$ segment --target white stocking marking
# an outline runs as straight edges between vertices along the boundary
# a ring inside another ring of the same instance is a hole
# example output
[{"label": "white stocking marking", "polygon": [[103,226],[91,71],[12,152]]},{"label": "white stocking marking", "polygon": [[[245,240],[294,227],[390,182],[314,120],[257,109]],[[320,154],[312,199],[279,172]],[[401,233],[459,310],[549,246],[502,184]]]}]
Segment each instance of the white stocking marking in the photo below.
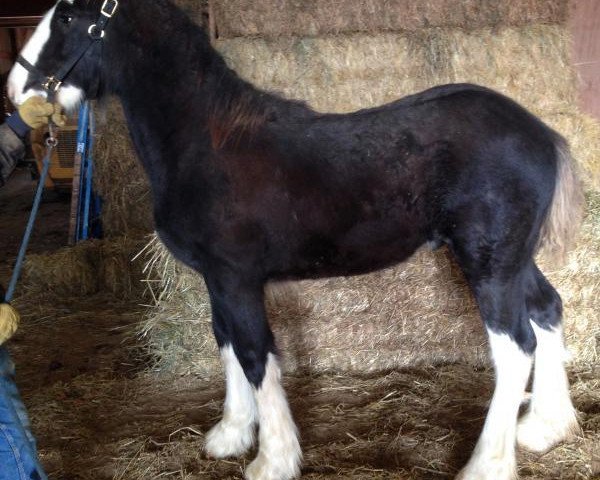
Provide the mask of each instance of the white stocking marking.
[{"label": "white stocking marking", "polygon": [[511,480],[517,478],[516,470],[515,447],[516,427],[518,411],[522,399],[529,375],[532,361],[530,356],[526,355],[512,339],[507,334],[498,334],[488,329],[489,340],[496,373],[496,387],[482,433],[469,462],[459,474],[456,480]]},{"label": "white stocking marking", "polygon": [[248,467],[245,473],[247,480],[287,480],[298,477],[300,473],[300,464],[302,455],[298,439],[298,435],[281,382],[281,374],[275,355],[269,354],[267,362],[265,376],[259,389],[255,391],[259,415],[259,451],[257,457]]},{"label": "white stocking marking", "polygon": [[226,395],[223,419],[208,432],[205,449],[208,455],[217,458],[223,458],[242,455],[253,445],[255,439],[254,432],[258,414],[252,386],[248,381],[231,345],[227,345],[220,351],[226,374]]},{"label": "white stocking marking", "polygon": [[529,450],[543,452],[556,444],[577,434],[579,430],[574,408],[570,399],[568,381],[564,367],[566,356],[561,328],[546,330],[531,322],[536,335],[537,343],[532,397],[530,405],[528,410],[519,423],[517,436],[519,445]]}]

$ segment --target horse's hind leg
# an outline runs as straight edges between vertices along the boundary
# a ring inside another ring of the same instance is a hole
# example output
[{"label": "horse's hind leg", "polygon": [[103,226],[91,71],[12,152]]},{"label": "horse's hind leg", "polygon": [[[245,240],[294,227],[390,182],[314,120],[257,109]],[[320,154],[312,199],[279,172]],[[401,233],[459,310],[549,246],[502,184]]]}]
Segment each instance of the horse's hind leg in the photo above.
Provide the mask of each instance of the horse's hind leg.
[{"label": "horse's hind leg", "polygon": [[210,293],[215,335],[221,349],[227,377],[227,390],[223,420],[208,433],[206,448],[208,454],[220,457],[240,455],[252,444],[255,424],[259,423],[259,448],[257,457],[246,469],[245,475],[248,480],[288,480],[298,476],[301,454],[297,433],[280,379],[281,375],[276,356],[272,334],[268,325],[264,309],[262,285],[244,281],[231,274],[213,274],[204,276]]},{"label": "horse's hind leg", "polygon": [[517,478],[516,469],[515,446],[517,415],[529,376],[532,362],[532,354],[535,347],[535,337],[528,320],[521,288],[520,274],[506,280],[487,279],[476,283],[473,287],[488,334],[490,347],[496,375],[496,386],[482,432],[470,459],[457,478],[463,480],[511,480]]},{"label": "horse's hind leg", "polygon": [[470,202],[452,220],[453,228],[449,236],[451,248],[469,283],[478,304],[482,320],[487,331],[496,379],[495,389],[482,432],[469,461],[456,478],[462,480],[512,480],[517,478],[515,450],[518,412],[530,374],[536,343],[535,335],[528,316],[524,286],[531,258],[526,249],[533,251],[533,245],[529,246],[519,238],[527,238],[527,234],[510,228],[515,221],[506,215],[504,210],[488,208],[485,204]]},{"label": "horse's hind leg", "polygon": [[544,452],[554,445],[576,434],[579,430],[574,407],[570,398],[568,381],[564,367],[566,354],[564,346],[561,322],[562,306],[559,295],[534,264],[527,286],[527,308],[537,340],[532,398],[527,412],[520,421],[518,426],[517,439],[519,445],[533,451]]}]

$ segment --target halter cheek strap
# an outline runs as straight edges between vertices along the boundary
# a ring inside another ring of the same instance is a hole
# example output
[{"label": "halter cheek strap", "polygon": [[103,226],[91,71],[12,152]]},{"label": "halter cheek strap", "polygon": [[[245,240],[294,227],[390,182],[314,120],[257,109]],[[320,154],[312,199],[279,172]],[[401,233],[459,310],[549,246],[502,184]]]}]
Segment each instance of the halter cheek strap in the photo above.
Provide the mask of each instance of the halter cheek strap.
[{"label": "halter cheek strap", "polygon": [[88,30],[88,34],[95,39],[100,39],[104,37],[105,33],[105,29],[109,21],[115,13],[118,7],[118,0],[105,0],[101,8],[100,15],[96,23],[90,26]]},{"label": "halter cheek strap", "polygon": [[105,29],[109,21],[118,9],[118,0],[104,0],[98,20],[89,27],[87,42],[84,42],[62,66],[56,74],[47,76],[37,67],[28,61],[21,55],[18,56],[16,61],[26,69],[31,74],[41,80],[41,85],[48,93],[48,100],[52,102],[56,94],[62,85],[63,81],[71,72],[77,64],[91,47],[97,42],[101,41],[105,35]]}]

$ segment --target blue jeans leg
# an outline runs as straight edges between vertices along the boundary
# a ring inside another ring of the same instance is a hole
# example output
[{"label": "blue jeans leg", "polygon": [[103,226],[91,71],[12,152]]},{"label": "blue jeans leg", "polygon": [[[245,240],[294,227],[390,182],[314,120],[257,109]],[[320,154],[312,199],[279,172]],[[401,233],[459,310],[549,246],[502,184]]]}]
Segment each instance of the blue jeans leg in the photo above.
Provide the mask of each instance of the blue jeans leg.
[{"label": "blue jeans leg", "polygon": [[14,380],[15,372],[14,365],[6,348],[0,345],[0,480],[48,480],[38,460],[37,455],[35,440],[30,430],[30,425],[26,410],[21,400]]}]

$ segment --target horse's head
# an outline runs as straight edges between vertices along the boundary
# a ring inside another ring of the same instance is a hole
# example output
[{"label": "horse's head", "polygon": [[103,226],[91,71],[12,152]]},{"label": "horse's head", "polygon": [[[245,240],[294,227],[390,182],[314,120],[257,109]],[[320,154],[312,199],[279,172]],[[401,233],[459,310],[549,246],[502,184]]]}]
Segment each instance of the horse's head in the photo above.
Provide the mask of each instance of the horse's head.
[{"label": "horse's head", "polygon": [[100,59],[101,47],[108,21],[116,11],[118,4],[117,0],[60,0],[43,18],[29,41],[21,52],[21,57],[10,73],[8,81],[8,94],[14,104],[19,105],[33,95],[56,95],[56,100],[65,108],[72,109],[82,100],[95,98],[100,91],[102,76]]}]

